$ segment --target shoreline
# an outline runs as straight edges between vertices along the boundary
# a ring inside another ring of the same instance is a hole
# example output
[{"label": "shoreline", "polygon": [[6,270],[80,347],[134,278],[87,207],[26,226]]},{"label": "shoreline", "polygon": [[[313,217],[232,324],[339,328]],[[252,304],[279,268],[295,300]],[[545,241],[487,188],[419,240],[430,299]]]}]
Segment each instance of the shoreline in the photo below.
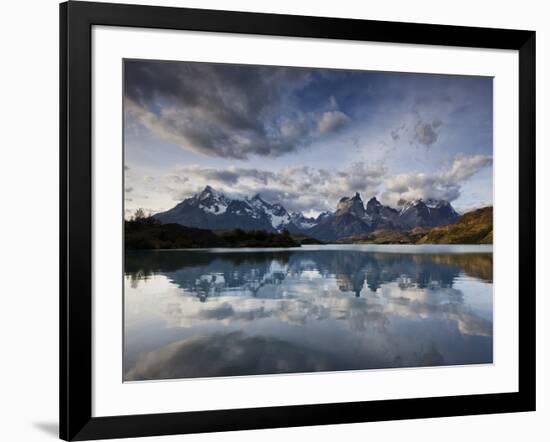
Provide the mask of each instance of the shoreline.
[{"label": "shoreline", "polygon": [[327,250],[344,251],[390,253],[413,254],[455,254],[478,253],[493,253],[493,244],[339,244],[331,243],[329,244],[305,245],[294,247],[221,247],[187,248],[147,249],[126,249],[124,253],[157,252],[198,252],[221,253],[248,253],[252,252],[263,253],[282,251],[318,251]]}]

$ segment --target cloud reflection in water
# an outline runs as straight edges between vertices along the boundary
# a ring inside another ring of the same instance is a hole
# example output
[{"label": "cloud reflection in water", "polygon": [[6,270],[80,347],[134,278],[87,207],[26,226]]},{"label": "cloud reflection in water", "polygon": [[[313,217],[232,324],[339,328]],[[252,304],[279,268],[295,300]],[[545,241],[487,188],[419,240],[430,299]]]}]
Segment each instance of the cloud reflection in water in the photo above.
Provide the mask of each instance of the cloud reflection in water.
[{"label": "cloud reflection in water", "polygon": [[144,252],[128,254],[126,262],[125,325],[125,363],[127,380],[158,379],[379,368],[482,363],[492,362],[492,253],[427,254],[369,253],[360,251],[320,249],[295,251],[230,253],[182,252]]}]

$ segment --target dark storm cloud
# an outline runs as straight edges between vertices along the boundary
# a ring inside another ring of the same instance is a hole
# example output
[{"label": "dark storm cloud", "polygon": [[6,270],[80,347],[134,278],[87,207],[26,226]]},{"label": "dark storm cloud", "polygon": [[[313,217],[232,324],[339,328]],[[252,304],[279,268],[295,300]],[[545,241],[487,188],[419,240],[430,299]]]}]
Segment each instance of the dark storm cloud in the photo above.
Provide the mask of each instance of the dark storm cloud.
[{"label": "dark storm cloud", "polygon": [[252,178],[263,184],[267,184],[269,179],[274,179],[275,173],[252,168],[238,168],[234,167],[225,169],[207,168],[196,166],[185,166],[176,168],[179,178],[188,182],[190,176],[196,179],[198,177],[206,181],[219,184],[234,185],[241,179],[246,178]]},{"label": "dark storm cloud", "polygon": [[427,147],[429,147],[434,144],[438,140],[439,134],[439,129],[442,124],[441,120],[437,119],[430,123],[430,122],[419,121],[416,126],[414,136],[414,141]]},{"label": "dark storm cloud", "polygon": [[157,136],[183,148],[206,155],[245,159],[252,155],[275,157],[294,151],[311,143],[312,139],[341,129],[351,119],[339,110],[307,112],[296,94],[310,83],[313,74],[311,69],[228,65],[180,62],[125,61],[125,84],[126,112]]}]

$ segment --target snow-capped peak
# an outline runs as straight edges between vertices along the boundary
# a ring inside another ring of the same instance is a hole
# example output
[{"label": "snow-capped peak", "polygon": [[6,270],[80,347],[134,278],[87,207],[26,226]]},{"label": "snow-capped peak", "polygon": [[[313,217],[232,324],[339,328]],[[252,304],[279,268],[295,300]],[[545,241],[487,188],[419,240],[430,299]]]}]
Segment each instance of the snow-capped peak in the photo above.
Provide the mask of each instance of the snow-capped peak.
[{"label": "snow-capped peak", "polygon": [[245,200],[250,206],[255,208],[260,209],[268,205],[261,197],[262,196],[258,193],[251,198],[245,198]]},{"label": "snow-capped peak", "polygon": [[246,198],[246,202],[254,209],[254,213],[252,216],[259,219],[262,215],[267,217],[273,228],[277,230],[282,230],[286,226],[292,222],[291,218],[284,207],[277,203],[271,204],[262,199],[261,195],[258,193],[251,198]]},{"label": "snow-capped peak", "polygon": [[293,212],[290,216],[293,223],[299,228],[303,230],[306,230],[313,227],[317,225],[317,221],[313,218],[304,216],[303,213],[299,212]]},{"label": "snow-capped peak", "polygon": [[420,205],[423,204],[423,200],[421,198],[419,199],[415,199],[411,201],[405,201],[402,205],[400,212],[400,214],[402,214],[406,212],[412,208]]},{"label": "snow-capped peak", "polygon": [[423,202],[425,203],[427,207],[432,208],[438,208],[445,207],[450,205],[448,201],[444,200],[439,200],[431,198],[428,199]]},{"label": "snow-capped peak", "polygon": [[199,203],[197,206],[206,212],[216,215],[220,215],[226,212],[228,206],[230,201],[224,194],[215,190],[211,186],[207,185],[200,194],[197,195],[197,199]]}]

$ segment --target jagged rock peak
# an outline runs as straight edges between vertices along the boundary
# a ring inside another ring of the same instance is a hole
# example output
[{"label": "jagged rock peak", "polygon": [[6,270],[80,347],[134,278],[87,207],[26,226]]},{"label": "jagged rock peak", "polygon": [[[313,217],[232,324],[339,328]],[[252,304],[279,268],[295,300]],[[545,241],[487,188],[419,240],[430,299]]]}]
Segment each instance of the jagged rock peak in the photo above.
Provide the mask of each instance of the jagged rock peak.
[{"label": "jagged rock peak", "polygon": [[367,203],[369,205],[381,205],[381,204],[377,198],[375,197],[377,196],[372,196]]},{"label": "jagged rock peak", "polygon": [[199,199],[203,199],[209,196],[215,196],[219,195],[219,191],[218,193],[215,189],[208,185],[206,185],[204,189],[197,195],[195,195],[199,197]]},{"label": "jagged rock peak", "polygon": [[374,196],[369,199],[369,200],[366,205],[366,213],[370,216],[377,215],[383,207],[381,203],[379,202],[375,196]]},{"label": "jagged rock peak", "polygon": [[352,213],[360,217],[364,215],[365,208],[362,200],[358,192],[352,197],[345,197],[340,200],[337,206],[337,213]]}]

